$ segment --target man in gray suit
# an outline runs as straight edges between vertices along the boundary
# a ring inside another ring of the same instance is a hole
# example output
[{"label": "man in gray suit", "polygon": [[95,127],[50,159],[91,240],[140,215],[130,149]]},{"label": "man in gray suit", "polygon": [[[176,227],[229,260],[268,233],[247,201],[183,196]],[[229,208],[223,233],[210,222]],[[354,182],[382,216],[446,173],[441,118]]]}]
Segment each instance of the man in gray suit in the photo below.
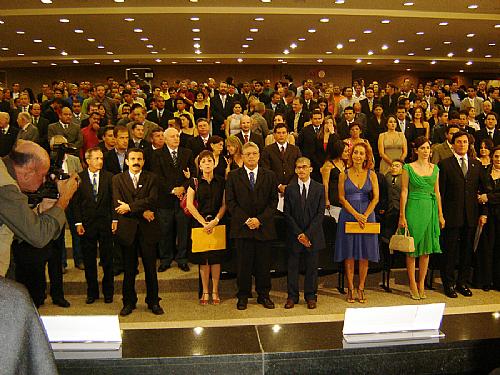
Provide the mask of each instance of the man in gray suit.
[{"label": "man in gray suit", "polygon": [[19,126],[20,130],[17,135],[17,139],[21,139],[30,141],[38,143],[39,138],[39,134],[38,130],[31,122],[31,115],[27,112],[20,112],[18,115],[17,122]]},{"label": "man in gray suit", "polygon": [[474,107],[476,115],[479,115],[483,113],[483,108],[482,104],[484,100],[476,95],[476,91],[475,87],[471,86],[470,85],[467,89],[467,97],[463,99],[461,103],[460,110],[462,110],[466,109],[470,107]]},{"label": "man in gray suit", "polygon": [[432,153],[431,161],[434,165],[440,162],[440,161],[453,156],[453,153],[451,141],[453,134],[457,133],[460,129],[458,125],[454,124],[449,124],[445,129],[446,141],[442,143],[438,144],[434,144],[432,148]]},{"label": "man in gray suit", "polygon": [[61,109],[61,113],[59,116],[59,122],[50,124],[48,128],[48,140],[52,139],[56,135],[61,135],[65,137],[68,142],[74,147],[78,149],[78,153],[83,144],[83,136],[80,130],[80,127],[75,124],[71,122],[72,118],[72,112],[70,108],[66,107]]},{"label": "man in gray suit", "polygon": [[138,124],[142,124],[144,127],[144,139],[148,141],[150,140],[150,137],[153,130],[160,127],[155,123],[146,119],[146,109],[143,107],[138,107],[133,110],[134,114],[134,121],[129,122],[127,125],[129,132],[129,136],[131,140],[133,135],[132,132],[132,126],[134,123]]}]

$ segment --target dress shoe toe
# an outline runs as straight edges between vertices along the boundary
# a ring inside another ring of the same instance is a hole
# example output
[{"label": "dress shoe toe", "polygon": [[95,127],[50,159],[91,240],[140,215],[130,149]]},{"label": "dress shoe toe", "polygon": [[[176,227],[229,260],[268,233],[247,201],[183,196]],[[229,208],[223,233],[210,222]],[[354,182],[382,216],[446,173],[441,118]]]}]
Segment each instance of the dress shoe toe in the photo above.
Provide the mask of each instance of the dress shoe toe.
[{"label": "dress shoe toe", "polygon": [[58,306],[61,307],[66,308],[70,307],[70,302],[63,298],[59,298],[61,299],[57,299],[53,300],[53,303]]},{"label": "dress shoe toe", "polygon": [[317,305],[317,302],[314,300],[308,300],[307,303],[307,308],[310,309],[316,309]]},{"label": "dress shoe toe", "polygon": [[158,315],[162,315],[164,314],[164,310],[162,308],[159,304],[155,304],[149,307],[150,311],[151,310],[153,314]]},{"label": "dress shoe toe", "polygon": [[248,299],[244,298],[239,298],[237,302],[237,309],[240,310],[245,310],[247,309]]},{"label": "dress shoe toe", "polygon": [[463,285],[460,285],[456,287],[456,291],[466,297],[470,297],[472,296],[472,292],[467,286]]},{"label": "dress shoe toe", "polygon": [[188,264],[186,263],[182,264],[180,264],[179,263],[178,268],[185,272],[189,272],[190,270],[190,268]]},{"label": "dress shoe toe", "polygon": [[109,304],[113,302],[113,298],[112,296],[110,297],[105,297],[104,299],[104,303]]},{"label": "dress shoe toe", "polygon": [[132,312],[136,307],[137,306],[131,305],[126,305],[121,309],[120,314],[122,316],[126,316],[131,314]]},{"label": "dress shoe toe", "polygon": [[294,302],[293,300],[289,299],[288,298],[284,306],[285,309],[290,309],[294,308],[295,303]]},{"label": "dress shoe toe", "polygon": [[260,297],[257,299],[257,303],[261,304],[264,307],[268,309],[274,309],[275,307],[275,306],[272,300],[268,297]]},{"label": "dress shoe toe", "polygon": [[458,296],[456,292],[454,287],[445,287],[445,289],[444,291],[446,296],[450,298],[457,298]]},{"label": "dress shoe toe", "polygon": [[86,299],[86,304],[93,304],[97,298],[96,298],[92,296],[88,296]]}]

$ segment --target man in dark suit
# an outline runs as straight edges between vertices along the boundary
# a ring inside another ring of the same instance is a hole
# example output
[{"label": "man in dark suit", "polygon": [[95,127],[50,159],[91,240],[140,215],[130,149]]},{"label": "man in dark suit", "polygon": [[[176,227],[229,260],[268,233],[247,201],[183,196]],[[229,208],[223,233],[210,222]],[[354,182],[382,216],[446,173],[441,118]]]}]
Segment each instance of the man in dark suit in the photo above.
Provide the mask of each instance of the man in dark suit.
[{"label": "man in dark suit", "polygon": [[366,98],[363,99],[359,101],[359,102],[361,106],[361,112],[363,113],[368,117],[372,115],[373,113],[374,106],[379,103],[378,99],[374,98],[374,91],[372,87],[368,87],[367,89],[366,87]]},{"label": "man in dark suit", "polygon": [[[486,221],[486,207],[482,206],[480,211],[476,194],[483,190],[480,182],[481,162],[468,157],[469,141],[467,133],[460,131],[453,135],[452,140],[454,152],[453,156],[439,162],[439,184],[445,223],[445,227],[443,231],[443,253],[441,259],[441,278],[443,282],[445,296],[456,299],[458,292],[466,297],[473,296],[467,285],[470,275],[473,251],[472,246],[477,225],[484,225]],[[455,269],[458,261],[458,277],[455,276]],[[481,210],[481,215],[478,219]]]},{"label": "man in dark suit", "polygon": [[134,122],[131,127],[131,132],[132,136],[129,140],[128,144],[128,148],[138,148],[143,149],[147,148],[150,144],[147,140],[144,139],[144,125],[140,123]]},{"label": "man in dark suit", "polygon": [[251,131],[252,120],[249,116],[245,115],[240,119],[240,124],[241,132],[236,134],[236,137],[238,137],[243,145],[249,142],[256,143],[259,148],[260,153],[264,148],[264,140],[262,136]]},{"label": "man in dark suit", "polygon": [[252,270],[255,276],[256,290],[258,294],[257,302],[270,310],[275,307],[269,296],[271,288],[270,268],[271,258],[271,243],[276,237],[274,218],[278,201],[277,182],[274,173],[258,165],[259,159],[259,149],[255,143],[249,142],[243,146],[243,160],[244,166],[229,173],[226,185],[226,201],[231,216],[230,237],[236,241],[237,257],[237,274],[238,296],[237,309],[243,310],[247,309],[248,299],[251,295],[252,283]]},{"label": "man in dark suit", "polygon": [[289,132],[293,133],[296,138],[306,122],[310,121],[310,113],[303,109],[303,99],[299,97],[294,97],[292,104],[292,111],[289,111],[286,115],[286,121],[288,128]]},{"label": "man in dark suit", "polygon": [[30,111],[32,118],[31,123],[38,129],[39,137],[38,143],[47,151],[49,151],[48,133],[48,129],[49,121],[45,118],[41,116],[41,107],[39,103],[34,103],[31,107]]},{"label": "man in dark suit", "polygon": [[49,142],[52,137],[56,135],[63,135],[70,144],[74,147],[78,149],[78,154],[80,149],[83,145],[83,136],[80,127],[75,124],[71,122],[72,116],[72,112],[69,107],[65,107],[61,109],[61,113],[59,117],[59,121],[51,124],[48,127],[48,136]]},{"label": "man in dark suit", "polygon": [[434,164],[438,164],[442,160],[453,156],[453,150],[452,139],[454,134],[461,130],[459,128],[456,124],[451,124],[443,128],[447,131],[445,133],[446,139],[444,142],[432,145],[432,155],[431,162]]},{"label": "man in dark suit", "polygon": [[161,238],[159,244],[160,265],[158,271],[163,272],[170,268],[171,262],[175,259],[179,268],[185,272],[189,271],[188,260],[188,232],[189,220],[180,206],[180,201],[187,190],[190,176],[195,176],[195,169],[191,150],[179,147],[180,139],[178,130],[174,128],[168,128],[165,132],[165,142],[166,146],[153,152],[151,169],[158,177],[160,185],[159,194],[160,198],[158,203],[159,207],[158,216],[160,223]]},{"label": "man in dark suit", "polygon": [[118,222],[115,234],[118,241],[123,248],[124,268],[125,268],[123,286],[123,307],[119,314],[126,317],[136,308],[137,296],[135,289],[135,279],[138,261],[138,253],[142,258],[145,274],[147,292],[145,301],[153,314],[160,315],[165,313],[159,304],[160,299],[158,295],[158,283],[156,269],[156,246],[159,239],[159,233],[160,229],[158,220],[155,215],[158,205],[158,181],[154,173],[143,171],[144,159],[143,150],[135,148],[128,151],[125,160],[130,170],[113,176],[113,198],[116,214],[115,218]]},{"label": "man in dark suit", "polygon": [[323,139],[319,137],[322,133],[323,127],[322,123],[323,117],[320,110],[315,110],[312,115],[312,125],[306,127],[302,129],[297,140],[297,145],[301,151],[302,155],[310,159],[313,170],[311,177],[316,181],[321,183],[322,181],[320,170],[324,162],[325,153],[323,143]]},{"label": "man in dark suit", "polygon": [[386,95],[381,99],[381,103],[383,107],[384,111],[384,114],[388,115],[391,114],[395,114],[398,104],[398,99],[399,95],[395,93],[396,89],[396,87],[392,82],[388,82],[386,86]]},{"label": "man in dark suit", "polygon": [[192,152],[193,160],[198,156],[200,152],[204,150],[208,150],[207,146],[210,135],[210,126],[208,120],[205,118],[199,118],[196,122],[196,127],[198,131],[198,136],[192,138],[188,141],[187,146]]},{"label": "man in dark suit", "polygon": [[214,95],[210,101],[210,111],[212,115],[213,135],[218,135],[225,139],[224,122],[231,113],[232,115],[233,103],[232,99],[228,97],[227,92],[227,82],[221,82],[219,86],[219,91],[218,95]]},{"label": "man in dark suit", "polygon": [[281,99],[281,95],[276,90],[272,95],[270,103],[266,104],[266,109],[270,109],[270,110],[274,111],[275,114],[279,113],[283,113],[286,111],[285,104]]},{"label": "man in dark suit", "polygon": [[497,116],[495,112],[491,112],[486,116],[485,123],[485,127],[477,131],[475,135],[475,145],[478,155],[481,145],[482,140],[486,138],[490,138],[493,142],[495,147],[500,144],[500,131],[496,128],[497,124]]},{"label": "man in dark suit", "polygon": [[99,292],[96,261],[97,257],[97,245],[99,242],[99,255],[104,274],[102,281],[102,290],[105,303],[111,303],[113,299],[114,288],[113,275],[112,233],[116,232],[117,222],[112,222],[113,211],[112,188],[112,173],[102,170],[103,162],[103,152],[97,147],[88,149],[85,153],[85,158],[88,168],[80,173],[80,184],[72,200],[72,204],[76,229],[78,234],[81,238],[85,276],[87,284],[87,304],[93,304],[99,297]]},{"label": "man in dark suit", "polygon": [[312,90],[308,89],[304,90],[304,104],[303,106],[304,110],[310,113],[315,109],[318,108],[318,104],[316,100],[313,99],[313,94]]},{"label": "man in dark suit", "polygon": [[63,103],[62,99],[58,98],[54,98],[54,99],[50,101],[46,109],[41,108],[43,109],[42,117],[46,118],[49,122],[49,124],[55,123],[59,121],[59,116],[58,114],[63,105]]},{"label": "man in dark suit", "polygon": [[281,195],[283,195],[287,186],[295,176],[294,170],[296,161],[301,155],[300,149],[296,146],[288,143],[288,137],[289,135],[287,125],[283,123],[275,124],[274,131],[274,137],[276,142],[265,147],[260,162],[263,167],[274,172],[276,176],[278,184],[278,190]]},{"label": "man in dark suit", "polygon": [[10,119],[10,115],[6,112],[0,112],[0,157],[6,156],[11,150],[18,137],[19,129],[18,127],[12,127],[9,123]]},{"label": "man in dark suit", "polygon": [[159,96],[153,99],[152,102],[155,103],[156,108],[148,113],[146,119],[159,125],[161,128],[166,129],[168,126],[168,120],[173,117],[173,113],[169,111],[165,108],[165,101],[163,97]]},{"label": "man in dark suit", "polygon": [[108,171],[115,175],[127,170],[128,170],[128,166],[125,162],[125,156],[128,148],[129,142],[129,133],[127,128],[123,126],[116,126],[113,130],[113,134],[115,138],[115,145],[114,149],[107,152],[104,156],[104,162],[103,169]]},{"label": "man in dark suit", "polygon": [[406,110],[404,106],[397,106],[396,116],[398,124],[396,128],[396,132],[397,131],[403,132],[406,138],[407,144],[408,155],[406,159],[406,163],[411,161],[412,152],[413,148],[413,144],[417,136],[415,125],[409,121],[406,115]]},{"label": "man in dark suit", "polygon": [[291,183],[285,192],[284,213],[287,226],[288,266],[287,286],[288,296],[284,309],[291,309],[299,300],[299,287],[298,283],[300,254],[304,255],[305,268],[304,295],[308,309],[315,309],[317,298],[318,252],[326,247],[323,229],[323,220],[325,208],[325,195],[323,185],[310,178],[312,169],[310,160],[304,156],[296,160],[295,170],[298,177],[298,181]]},{"label": "man in dark suit", "polygon": [[349,106],[344,109],[344,110],[342,114],[343,118],[338,124],[337,127],[337,132],[339,136],[342,140],[350,137],[349,129],[351,124],[355,122],[355,114],[353,106]]}]

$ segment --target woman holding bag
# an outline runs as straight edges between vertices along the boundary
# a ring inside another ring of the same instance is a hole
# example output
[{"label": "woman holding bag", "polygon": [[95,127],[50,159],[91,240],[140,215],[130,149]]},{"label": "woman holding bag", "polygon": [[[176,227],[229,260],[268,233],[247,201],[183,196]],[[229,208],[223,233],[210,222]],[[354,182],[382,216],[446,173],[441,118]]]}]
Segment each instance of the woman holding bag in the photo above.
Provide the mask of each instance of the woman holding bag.
[{"label": "woman holding bag", "polygon": [[[442,211],[441,199],[439,189],[439,169],[437,165],[430,163],[429,159],[430,153],[430,143],[426,137],[421,136],[416,139],[414,153],[417,159],[409,164],[404,165],[401,183],[401,193],[399,227],[408,228],[410,236],[414,237],[415,252],[407,253],[406,261],[410,290],[410,295],[413,300],[425,299],[425,279],[428,267],[430,254],[441,253],[439,240],[440,234],[440,228],[444,228],[445,222]],[[415,257],[419,257],[419,278],[417,286],[415,274]]]},{"label": "woman holding bag", "polygon": [[[198,157],[198,163],[199,177],[196,182],[195,179],[191,179],[187,194],[187,207],[192,216],[192,227],[203,227],[206,232],[210,233],[223,217],[225,212],[225,203],[224,195],[225,181],[224,177],[214,173],[215,161],[213,153],[207,150],[203,150]],[[205,305],[209,304],[210,294],[209,290],[210,278],[210,273],[212,276],[212,303],[216,305],[220,304],[218,288],[221,269],[221,264],[227,254],[226,250],[216,250],[198,253],[192,253],[190,257],[190,261],[195,264],[199,264],[203,290],[200,304]],[[193,201],[197,200],[197,207]]]}]

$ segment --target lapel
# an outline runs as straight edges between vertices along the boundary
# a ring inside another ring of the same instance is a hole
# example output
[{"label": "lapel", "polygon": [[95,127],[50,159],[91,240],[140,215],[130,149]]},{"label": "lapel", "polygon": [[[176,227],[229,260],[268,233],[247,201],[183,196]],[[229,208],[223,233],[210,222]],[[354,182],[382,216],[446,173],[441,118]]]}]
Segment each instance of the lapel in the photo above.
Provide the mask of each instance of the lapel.
[{"label": "lapel", "polygon": [[[459,175],[461,178],[465,180],[465,176],[464,176],[460,165],[456,157],[455,158],[455,153],[454,155],[453,152],[451,157],[453,160],[452,164],[456,171]],[[470,157],[469,159],[469,165],[470,163]]]},{"label": "lapel", "polygon": [[[105,186],[107,182],[107,176],[104,175],[102,168],[99,174],[99,178],[98,193],[97,198],[96,205],[99,205],[102,200]],[[89,177],[88,174],[87,172],[87,177]],[[92,191],[92,186],[91,189]]]},{"label": "lapel", "polygon": [[[240,169],[239,167],[239,176],[244,185],[246,186],[249,191],[251,191],[249,178],[245,168],[243,165]],[[255,190],[255,185],[254,187],[254,192]]]}]

